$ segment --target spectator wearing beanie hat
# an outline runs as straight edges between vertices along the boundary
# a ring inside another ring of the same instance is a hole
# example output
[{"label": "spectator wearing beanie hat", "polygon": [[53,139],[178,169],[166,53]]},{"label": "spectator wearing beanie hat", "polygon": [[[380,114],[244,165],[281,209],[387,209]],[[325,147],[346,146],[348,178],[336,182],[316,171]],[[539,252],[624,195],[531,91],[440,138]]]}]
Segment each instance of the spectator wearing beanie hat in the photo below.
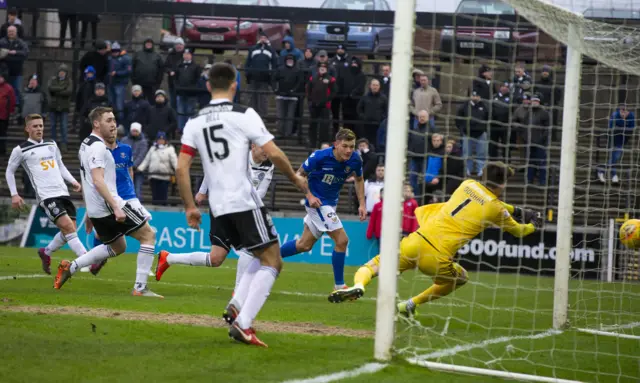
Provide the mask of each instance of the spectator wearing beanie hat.
[{"label": "spectator wearing beanie hat", "polygon": [[135,85],[131,87],[131,93],[132,97],[130,101],[126,102],[125,107],[125,119],[121,122],[124,126],[125,130],[134,122],[140,123],[143,130],[147,129],[150,123],[152,109],[144,94],[140,85]]},{"label": "spectator wearing beanie hat", "polygon": [[169,186],[177,165],[177,156],[174,146],[168,143],[165,132],[157,132],[155,144],[150,148],[143,162],[139,167],[139,171],[147,171],[150,181],[152,192],[152,204],[166,205],[168,200],[168,194]]},{"label": "spectator wearing beanie hat", "polygon": [[473,85],[473,89],[480,95],[481,99],[486,101],[492,99],[495,92],[493,82],[493,73],[490,67],[486,65],[482,65],[478,72],[478,78],[474,79]]},{"label": "spectator wearing beanie hat", "polygon": [[106,42],[102,40],[97,40],[94,45],[94,50],[85,53],[81,58],[79,67],[81,71],[82,80],[84,80],[84,75],[86,68],[90,66],[94,68],[96,81],[104,83],[108,81],[110,50]]},{"label": "spectator wearing beanie hat", "polygon": [[177,119],[176,112],[170,107],[166,93],[162,89],[155,92],[154,104],[152,107],[151,119],[149,124],[145,131],[146,135],[149,137],[155,137],[158,132],[164,132],[170,140],[175,137],[175,132],[177,128]]},{"label": "spectator wearing beanie hat", "polygon": [[189,118],[196,112],[197,98],[197,86],[198,80],[201,75],[202,71],[201,67],[193,61],[193,56],[191,50],[185,49],[183,53],[183,59],[176,71],[176,81],[175,81],[177,97],[178,128],[181,133]]},{"label": "spectator wearing beanie hat", "polygon": [[114,42],[111,47],[110,69],[109,80],[109,99],[113,106],[114,105],[117,118],[118,121],[124,121],[125,110],[124,109],[126,88],[130,79],[132,71],[132,64],[129,55],[122,51],[120,44],[118,42]]},{"label": "spectator wearing beanie hat", "polygon": [[457,113],[456,120],[456,125],[461,133],[464,144],[463,147],[464,156],[466,161],[466,171],[468,177],[475,173],[479,177],[483,175],[483,170],[487,155],[488,147],[487,127],[489,118],[489,108],[482,100],[479,94],[474,90],[471,95],[471,99],[460,106]]},{"label": "spectator wearing beanie hat", "polygon": [[174,47],[170,49],[164,63],[164,69],[168,76],[169,94],[170,105],[175,110],[177,110],[177,97],[175,84],[178,67],[183,59],[183,55],[185,48],[185,41],[181,38],[177,38],[174,43]]},{"label": "spectator wearing beanie hat", "polygon": [[91,134],[92,128],[91,124],[88,118],[90,112],[97,107],[112,107],[112,104],[110,103],[106,94],[106,87],[104,83],[99,82],[95,84],[93,95],[83,105],[83,107],[80,113],[81,114],[79,138],[82,140]]},{"label": "spectator wearing beanie hat", "polygon": [[146,137],[144,133],[142,133],[142,126],[138,123],[132,123],[129,129],[129,134],[122,139],[123,143],[132,147],[132,159],[134,175],[134,185],[136,194],[141,201],[142,199],[142,187],[145,177],[140,166],[144,160],[148,151],[149,145]]},{"label": "spectator wearing beanie hat", "polygon": [[247,56],[244,68],[247,81],[251,95],[250,106],[254,108],[258,114],[264,118],[268,112],[268,99],[270,95],[273,72],[278,66],[278,57],[276,52],[271,46],[265,33],[261,32],[259,41],[255,46],[251,48]]},{"label": "spectator wearing beanie hat", "polygon": [[304,76],[297,63],[296,57],[292,54],[287,54],[284,58],[284,62],[282,66],[275,71],[273,82],[275,89],[278,122],[280,135],[283,137],[290,137],[294,131],[296,110],[299,94],[303,93],[304,85]]},{"label": "spectator wearing beanie hat", "polygon": [[136,52],[133,57],[132,66],[132,82],[141,86],[143,91],[143,95],[150,104],[154,102],[155,91],[159,88],[164,76],[164,63],[159,53],[155,51],[153,38],[149,37],[144,40],[143,50]]},{"label": "spectator wearing beanie hat", "polygon": [[310,146],[314,148],[318,147],[318,143],[332,141],[332,134],[330,126],[331,122],[331,106],[337,92],[337,88],[336,79],[328,73],[328,65],[325,61],[318,63],[318,71],[317,75],[311,77],[308,83],[306,92],[309,105],[310,116],[311,120],[309,130],[309,134]]}]

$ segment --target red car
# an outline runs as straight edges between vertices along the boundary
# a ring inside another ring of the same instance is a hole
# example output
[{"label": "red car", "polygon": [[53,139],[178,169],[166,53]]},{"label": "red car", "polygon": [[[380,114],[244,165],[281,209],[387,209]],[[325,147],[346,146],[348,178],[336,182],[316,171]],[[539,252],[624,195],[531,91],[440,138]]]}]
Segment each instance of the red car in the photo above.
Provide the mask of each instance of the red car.
[{"label": "red car", "polygon": [[[275,19],[272,24],[264,20],[256,21],[243,20],[222,18],[210,17],[187,17],[175,15],[174,20],[174,34],[181,35],[189,47],[198,47],[218,49],[225,49],[232,48],[247,49],[258,43],[260,32],[265,32],[275,50],[280,50],[282,46],[282,39],[286,36],[291,34],[291,25]],[[195,2],[211,4],[266,6],[278,6],[278,0],[176,0],[176,2]]]}]

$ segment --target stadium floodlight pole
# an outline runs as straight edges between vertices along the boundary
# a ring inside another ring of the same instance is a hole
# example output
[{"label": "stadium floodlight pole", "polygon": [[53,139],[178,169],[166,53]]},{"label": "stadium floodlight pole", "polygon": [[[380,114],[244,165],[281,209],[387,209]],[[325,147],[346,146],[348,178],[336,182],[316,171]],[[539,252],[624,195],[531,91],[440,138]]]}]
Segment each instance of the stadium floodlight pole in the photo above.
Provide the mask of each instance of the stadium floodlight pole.
[{"label": "stadium floodlight pole", "polygon": [[572,249],[574,196],[576,161],[577,129],[579,118],[579,111],[580,89],[582,56],[578,48],[582,42],[578,30],[578,26],[572,23],[568,28],[568,39],[565,78],[564,111],[562,125],[562,134],[558,208],[557,236],[554,287],[554,297],[553,328],[558,329],[564,328],[567,324],[568,299],[569,281],[571,261],[570,256]]},{"label": "stadium floodlight pole", "polygon": [[383,215],[381,243],[377,302],[374,356],[377,360],[387,361],[391,359],[391,349],[394,337],[394,324],[396,304],[397,270],[400,237],[406,150],[407,145],[409,104],[407,99],[410,89],[411,72],[413,64],[413,45],[415,18],[415,0],[403,0],[397,2],[394,21],[394,31],[392,65],[394,75],[391,83],[386,151],[385,202],[383,206]]}]

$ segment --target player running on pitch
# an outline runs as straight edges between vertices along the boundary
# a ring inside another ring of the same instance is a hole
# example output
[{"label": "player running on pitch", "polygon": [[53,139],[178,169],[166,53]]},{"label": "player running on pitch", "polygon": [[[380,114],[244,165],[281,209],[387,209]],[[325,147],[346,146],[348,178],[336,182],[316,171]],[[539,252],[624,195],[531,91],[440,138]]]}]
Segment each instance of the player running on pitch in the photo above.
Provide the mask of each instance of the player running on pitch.
[{"label": "player running on pitch", "polygon": [[[398,269],[400,273],[417,267],[424,274],[433,277],[433,285],[418,295],[396,306],[401,315],[413,316],[418,305],[446,296],[467,282],[467,271],[452,259],[460,248],[487,228],[495,225],[517,237],[523,237],[533,233],[542,222],[541,214],[509,205],[499,200],[508,178],[514,174],[514,170],[501,162],[490,162],[485,166],[483,181],[466,180],[456,190],[447,202],[422,206],[415,211],[420,225],[419,229],[401,241]],[[336,303],[360,298],[365,293],[365,288],[379,272],[379,254],[358,270],[355,275],[353,287],[334,291],[329,297],[329,301]],[[519,224],[514,218],[525,220],[525,224]]]},{"label": "player running on pitch", "polygon": [[106,259],[123,253],[126,249],[125,235],[131,236],[140,242],[137,267],[136,282],[131,295],[161,297],[147,289],[148,272],[153,264],[156,234],[147,222],[148,218],[142,209],[136,208],[122,199],[117,193],[115,160],[107,147],[116,144],[116,121],[112,108],[98,107],[91,111],[89,118],[93,126],[92,134],[83,140],[79,153],[84,198],[88,216],[103,244],[92,249],[72,262],[64,259],[59,265],[54,287],[59,290],[69,278],[83,267],[101,263]]},{"label": "player running on pitch", "polygon": [[15,178],[15,173],[20,164],[24,168],[35,190],[38,204],[48,217],[60,230],[46,247],[38,250],[44,272],[50,274],[51,254],[68,243],[73,252],[78,256],[85,254],[86,250],[76,233],[76,209],[69,197],[69,193],[65,181],[71,184],[76,192],[81,191],[81,186],[70,173],[63,163],[60,151],[54,140],[43,140],[43,134],[44,122],[43,117],[37,114],[30,114],[25,117],[25,129],[28,139],[14,148],[9,159],[6,171],[6,179],[12,198],[12,207],[18,209],[25,205],[17,190]]},{"label": "player running on pitch", "polygon": [[237,72],[233,66],[225,63],[217,63],[210,69],[207,85],[212,97],[211,103],[199,111],[197,116],[188,121],[184,130],[176,174],[179,191],[185,205],[187,221],[190,227],[198,230],[201,222],[201,214],[195,202],[191,187],[190,170],[196,152],[200,155],[207,180],[211,221],[210,237],[212,244],[211,253],[195,252],[187,255],[193,264],[204,265],[221,263],[231,248],[248,250],[260,261],[251,264],[244,273],[234,297],[240,306],[229,330],[229,337],[246,344],[267,347],[257,336],[252,324],[265,302],[282,268],[277,231],[268,212],[258,195],[251,181],[252,176],[247,157],[252,142],[263,149],[269,159],[290,181],[306,194],[308,190],[306,180],[295,173],[286,155],[277,147],[259,115],[252,109],[231,102],[235,95],[237,87],[236,80]]},{"label": "player running on pitch", "polygon": [[[269,188],[273,176],[274,166],[268,158],[264,151],[256,144],[252,144],[248,159],[251,172],[251,177],[252,183],[257,192],[260,199],[264,198]],[[220,265],[218,262],[225,259],[220,259],[216,262],[203,265],[198,263],[193,263],[191,253],[176,254],[172,254],[166,251],[160,251],[158,263],[156,270],[156,280],[160,280],[162,276],[171,265],[176,264],[182,264],[196,266],[207,266],[216,267]],[[249,253],[246,249],[236,249],[236,253],[238,257],[235,286],[234,290],[238,288],[240,283],[241,278],[248,266],[253,262],[260,262]],[[206,174],[195,199],[199,206],[208,200],[208,180]],[[224,318],[230,321],[231,314],[225,311]],[[235,305],[231,305],[230,309],[236,310]]]},{"label": "player running on pitch", "polygon": [[310,191],[306,196],[305,206],[307,213],[304,219],[304,227],[302,235],[299,239],[286,242],[281,247],[281,253],[283,258],[310,251],[319,238],[326,232],[334,242],[335,246],[332,255],[332,261],[334,277],[334,291],[346,287],[344,280],[344,266],[348,242],[348,237],[336,212],[339,194],[346,179],[355,173],[356,192],[359,203],[358,213],[361,221],[365,220],[367,215],[364,194],[364,181],[362,173],[362,160],[359,154],[355,149],[356,137],[350,129],[340,129],[336,136],[334,146],[313,152],[299,169],[297,174],[307,177]]},{"label": "player running on pitch", "polygon": [[[116,185],[118,195],[124,200],[131,205],[132,208],[140,211],[149,221],[153,218],[146,208],[142,205],[135,192],[133,181],[133,156],[131,146],[122,143],[117,140],[113,144],[106,143],[108,149],[114,158],[116,170]],[[93,265],[89,268],[85,268],[80,271],[90,271],[93,275],[97,275],[101,269],[106,263],[107,259],[99,264]],[[87,219],[85,225],[86,232],[89,233],[94,229],[90,219]],[[94,231],[95,236],[93,243],[93,248],[103,243]],[[150,277],[156,274],[150,270],[152,266],[145,262],[141,262],[145,265],[149,266],[147,273]],[[131,124],[131,129],[136,129],[141,130],[141,125],[135,122]],[[137,270],[141,273],[145,270]]]}]

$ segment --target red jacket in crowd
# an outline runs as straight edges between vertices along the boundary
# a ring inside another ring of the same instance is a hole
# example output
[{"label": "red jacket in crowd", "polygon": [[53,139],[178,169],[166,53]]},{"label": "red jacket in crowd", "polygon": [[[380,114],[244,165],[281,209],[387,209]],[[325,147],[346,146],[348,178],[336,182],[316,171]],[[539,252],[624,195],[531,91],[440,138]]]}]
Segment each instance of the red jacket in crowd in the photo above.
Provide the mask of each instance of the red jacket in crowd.
[{"label": "red jacket in crowd", "polygon": [[0,84],[0,120],[9,120],[10,115],[15,111],[16,100],[13,88],[10,84],[5,81],[4,83]]},{"label": "red jacket in crowd", "polygon": [[[417,230],[419,226],[415,214],[418,204],[415,199],[411,198],[404,201],[403,206],[402,228],[403,234],[408,234]],[[367,239],[371,239],[375,236],[376,239],[380,239],[381,233],[383,199],[381,201],[375,204],[371,213],[366,235]]]}]

